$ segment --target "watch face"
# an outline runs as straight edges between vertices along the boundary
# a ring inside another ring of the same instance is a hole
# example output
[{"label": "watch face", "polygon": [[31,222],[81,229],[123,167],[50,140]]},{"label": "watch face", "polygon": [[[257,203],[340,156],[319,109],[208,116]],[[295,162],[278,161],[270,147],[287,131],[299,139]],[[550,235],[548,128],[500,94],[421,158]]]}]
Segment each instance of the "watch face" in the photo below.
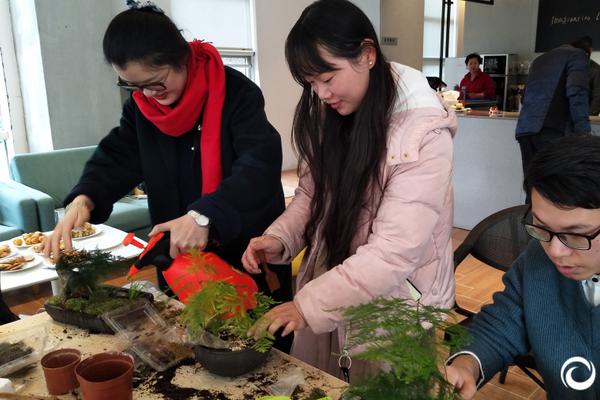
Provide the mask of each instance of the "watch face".
[{"label": "watch face", "polygon": [[210,223],[210,222],[209,218],[193,210],[188,212],[188,216],[189,215],[194,219],[196,223],[200,226],[207,227]]}]

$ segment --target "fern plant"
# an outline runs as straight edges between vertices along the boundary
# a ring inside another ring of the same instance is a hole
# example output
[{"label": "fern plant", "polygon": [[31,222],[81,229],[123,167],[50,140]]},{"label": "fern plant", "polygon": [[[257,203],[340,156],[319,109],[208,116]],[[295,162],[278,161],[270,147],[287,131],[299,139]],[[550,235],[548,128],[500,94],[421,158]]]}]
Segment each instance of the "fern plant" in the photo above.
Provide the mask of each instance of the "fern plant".
[{"label": "fern plant", "polygon": [[78,251],[65,252],[57,263],[55,267],[61,281],[61,297],[65,299],[83,297],[89,297],[96,290],[100,283],[102,278],[106,276],[116,269],[122,268],[121,258],[113,256],[110,252],[98,250],[86,251],[82,250]]},{"label": "fern plant", "polygon": [[[249,347],[260,352],[267,352],[273,344],[275,337],[267,332],[257,340],[246,337],[246,332],[257,321],[276,303],[272,298],[262,293],[249,293],[244,290],[238,290],[238,286],[223,280],[207,280],[199,283],[201,288],[188,297],[186,305],[183,311],[182,318],[192,337],[199,337],[206,331],[219,338],[233,344],[233,348],[237,349]],[[207,276],[216,276],[216,268],[204,257],[199,256],[198,252],[191,252],[189,272],[193,274],[200,270]]]},{"label": "fern plant", "polygon": [[[448,384],[438,367],[441,355],[446,354],[448,349],[465,344],[468,340],[466,330],[456,323],[449,310],[419,304],[415,305],[404,299],[393,299],[377,298],[372,302],[339,310],[349,322],[348,343],[349,348],[361,348],[355,358],[387,366],[375,375],[367,376],[352,384],[344,395],[345,399],[381,400],[386,399],[425,400],[442,400],[459,399],[452,386]],[[436,333],[448,332],[448,340],[442,341]]]}]

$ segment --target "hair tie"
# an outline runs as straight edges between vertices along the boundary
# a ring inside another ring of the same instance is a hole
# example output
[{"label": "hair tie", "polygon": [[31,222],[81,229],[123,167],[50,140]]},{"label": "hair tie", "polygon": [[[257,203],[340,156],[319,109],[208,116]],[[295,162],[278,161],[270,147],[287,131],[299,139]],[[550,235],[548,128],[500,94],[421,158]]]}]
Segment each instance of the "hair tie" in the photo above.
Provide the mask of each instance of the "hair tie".
[{"label": "hair tie", "polygon": [[129,9],[133,9],[141,11],[151,11],[159,13],[164,14],[164,11],[151,1],[142,1],[144,2],[137,0],[126,0],[126,4]]}]

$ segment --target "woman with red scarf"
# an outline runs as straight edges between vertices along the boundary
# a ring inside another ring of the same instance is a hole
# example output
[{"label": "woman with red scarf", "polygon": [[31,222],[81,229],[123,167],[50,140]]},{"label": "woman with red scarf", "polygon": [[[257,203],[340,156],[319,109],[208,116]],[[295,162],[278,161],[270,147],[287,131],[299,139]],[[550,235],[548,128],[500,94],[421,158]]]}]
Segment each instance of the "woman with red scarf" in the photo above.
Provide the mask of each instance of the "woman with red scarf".
[{"label": "woman with red scarf", "polygon": [[[136,6],[117,15],[109,24],[103,40],[103,53],[118,75],[117,85],[132,92],[124,105],[120,122],[99,144],[97,149],[86,165],[80,180],[65,200],[67,212],[45,243],[45,254],[59,254],[59,243],[62,238],[67,249],[71,248],[70,231],[85,222],[102,223],[109,217],[114,203],[141,182],[145,182],[151,219],[154,226],[149,237],[164,231],[170,231],[170,257],[192,249],[212,251],[231,264],[241,268],[241,256],[250,239],[261,234],[284,211],[284,200],[280,177],[282,154],[280,136],[267,120],[262,93],[255,84],[238,71],[224,66],[216,49],[208,43],[196,40],[188,43],[173,22],[158,7]],[[280,288],[269,290],[263,275],[254,276],[261,291],[272,295],[278,301],[291,300],[291,273],[289,268],[276,267],[272,269],[278,275]]]}]

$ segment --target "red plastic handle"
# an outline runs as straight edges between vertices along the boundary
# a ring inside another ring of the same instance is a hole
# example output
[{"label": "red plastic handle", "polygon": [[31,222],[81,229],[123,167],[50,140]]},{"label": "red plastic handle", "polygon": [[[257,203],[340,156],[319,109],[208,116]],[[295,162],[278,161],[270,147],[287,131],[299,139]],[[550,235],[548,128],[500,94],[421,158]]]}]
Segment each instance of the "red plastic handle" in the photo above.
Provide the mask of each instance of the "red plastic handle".
[{"label": "red plastic handle", "polygon": [[123,245],[127,246],[129,245],[133,245],[139,248],[143,249],[144,245],[136,239],[134,233],[132,232],[126,235],[122,242]]}]

